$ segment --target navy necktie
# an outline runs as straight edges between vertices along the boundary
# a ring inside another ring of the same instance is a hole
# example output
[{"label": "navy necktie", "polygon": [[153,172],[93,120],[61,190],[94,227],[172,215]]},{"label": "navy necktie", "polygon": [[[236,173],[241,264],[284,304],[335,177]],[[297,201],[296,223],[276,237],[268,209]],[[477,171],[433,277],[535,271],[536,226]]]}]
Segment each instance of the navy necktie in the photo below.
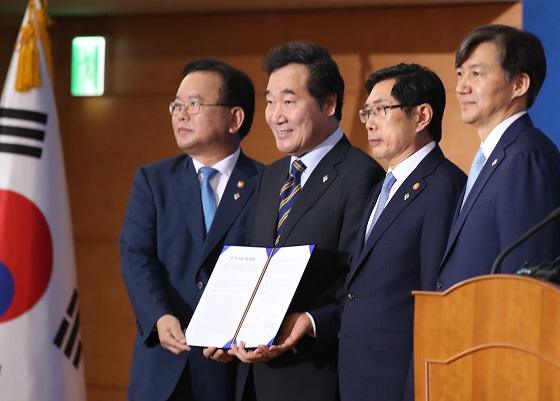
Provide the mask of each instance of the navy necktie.
[{"label": "navy necktie", "polygon": [[278,244],[283,227],[283,226],[296,199],[301,189],[301,176],[306,167],[301,160],[295,160],[292,165],[288,178],[281,189],[280,194],[280,203],[278,217],[277,232],[275,244]]},{"label": "navy necktie", "polygon": [[216,199],[214,191],[209,182],[209,180],[219,171],[215,169],[208,167],[202,167],[198,170],[202,175],[203,179],[201,189],[201,194],[204,217],[206,229],[206,232],[208,232],[212,223],[216,210]]}]

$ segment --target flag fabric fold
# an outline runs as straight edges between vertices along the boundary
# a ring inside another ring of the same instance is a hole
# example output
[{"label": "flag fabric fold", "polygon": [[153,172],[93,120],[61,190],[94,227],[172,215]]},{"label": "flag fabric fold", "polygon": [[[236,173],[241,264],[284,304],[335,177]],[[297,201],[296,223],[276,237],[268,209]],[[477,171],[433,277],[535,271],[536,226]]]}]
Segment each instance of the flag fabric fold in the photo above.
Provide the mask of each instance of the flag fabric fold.
[{"label": "flag fabric fold", "polygon": [[75,260],[70,211],[56,107],[49,64],[50,56],[50,43],[46,29],[47,13],[40,0],[31,0],[26,11],[11,61],[0,101],[0,400],[19,401],[82,401],[86,399]]}]

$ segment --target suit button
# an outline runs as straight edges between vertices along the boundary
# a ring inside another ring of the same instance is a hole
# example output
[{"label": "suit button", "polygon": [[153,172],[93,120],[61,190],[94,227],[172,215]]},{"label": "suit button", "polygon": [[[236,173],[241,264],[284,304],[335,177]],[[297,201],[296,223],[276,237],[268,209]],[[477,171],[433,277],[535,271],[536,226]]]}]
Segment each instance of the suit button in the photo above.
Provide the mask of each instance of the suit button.
[{"label": "suit button", "polygon": [[201,281],[200,280],[197,284],[198,289],[203,289],[204,285],[205,284]]},{"label": "suit button", "polygon": [[441,289],[443,286],[443,282],[440,280],[438,280],[436,285],[437,289]]},{"label": "suit button", "polygon": [[347,297],[349,300],[353,300],[355,298],[355,294],[351,293],[349,293],[348,292]]}]

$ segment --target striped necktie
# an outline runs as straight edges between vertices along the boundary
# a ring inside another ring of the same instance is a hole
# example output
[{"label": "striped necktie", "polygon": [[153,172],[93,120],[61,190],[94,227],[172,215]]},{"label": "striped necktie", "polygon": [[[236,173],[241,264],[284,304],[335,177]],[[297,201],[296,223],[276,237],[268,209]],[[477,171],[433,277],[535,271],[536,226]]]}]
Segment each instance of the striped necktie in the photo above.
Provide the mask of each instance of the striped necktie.
[{"label": "striped necktie", "polygon": [[301,160],[295,160],[292,164],[288,178],[281,189],[280,194],[280,202],[277,228],[277,232],[275,244],[278,244],[284,224],[295,201],[301,189],[301,176],[306,167]]}]

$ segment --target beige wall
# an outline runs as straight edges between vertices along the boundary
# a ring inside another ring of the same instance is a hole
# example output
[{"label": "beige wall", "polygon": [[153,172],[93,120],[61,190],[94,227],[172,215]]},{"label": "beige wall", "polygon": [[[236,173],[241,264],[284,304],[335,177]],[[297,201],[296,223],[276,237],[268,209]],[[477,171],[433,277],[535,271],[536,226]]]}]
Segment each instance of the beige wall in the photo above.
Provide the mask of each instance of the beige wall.
[{"label": "beige wall", "polygon": [[[521,19],[521,4],[499,3],[488,5],[408,8],[363,9],[328,11],[205,15],[143,18],[58,18],[52,30],[55,73],[55,88],[64,147],[76,246],[85,368],[89,401],[111,401],[125,399],[135,326],[134,319],[120,275],[118,237],[134,171],[139,165],[177,154],[166,105],[174,98],[182,67],[189,59],[205,55],[221,58],[249,73],[254,80],[257,92],[257,109],[252,131],[242,145],[247,154],[266,163],[276,160],[280,155],[276,150],[272,136],[264,120],[264,93],[266,78],[260,67],[262,57],[270,47],[286,41],[301,39],[313,41],[328,47],[341,68],[347,88],[341,126],[354,144],[368,151],[365,130],[357,116],[357,110],[366,97],[363,83],[368,74],[376,69],[400,62],[416,62],[430,67],[440,75],[447,88],[448,103],[444,124],[442,147],[449,158],[467,171],[478,144],[475,132],[462,123],[454,93],[455,77],[453,63],[455,47],[466,32],[477,26],[495,22],[519,26]],[[107,43],[106,94],[98,98],[74,98],[70,96],[70,48],[72,37],[81,35],[105,35]],[[0,76],[4,78],[21,18],[3,18],[0,23]]]}]

